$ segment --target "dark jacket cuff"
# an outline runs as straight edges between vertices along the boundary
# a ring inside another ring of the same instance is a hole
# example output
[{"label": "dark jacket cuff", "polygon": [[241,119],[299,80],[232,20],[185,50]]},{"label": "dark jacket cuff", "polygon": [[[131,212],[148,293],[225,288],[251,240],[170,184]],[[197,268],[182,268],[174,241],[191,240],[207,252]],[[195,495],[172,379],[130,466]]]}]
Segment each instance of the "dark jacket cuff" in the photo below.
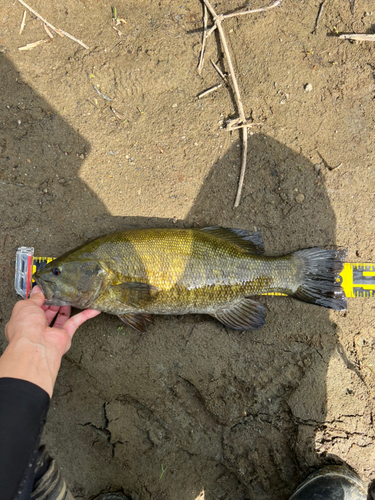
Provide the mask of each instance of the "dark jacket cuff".
[{"label": "dark jacket cuff", "polygon": [[50,398],[47,392],[38,386],[25,380],[10,378],[0,378],[0,484],[1,500],[15,499],[26,483],[29,476],[33,474],[40,441],[49,406]]}]

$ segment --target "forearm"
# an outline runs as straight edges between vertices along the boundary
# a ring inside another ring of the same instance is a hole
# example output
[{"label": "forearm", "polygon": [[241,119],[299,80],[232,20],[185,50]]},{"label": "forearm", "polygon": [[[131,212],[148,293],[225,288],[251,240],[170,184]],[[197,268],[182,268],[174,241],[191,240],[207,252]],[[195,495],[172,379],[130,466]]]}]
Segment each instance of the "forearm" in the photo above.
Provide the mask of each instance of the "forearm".
[{"label": "forearm", "polygon": [[46,353],[46,347],[40,343],[32,341],[28,339],[22,339],[10,342],[0,359],[0,378],[7,377],[25,380],[35,384],[47,392],[51,398],[53,389],[61,362],[61,354],[58,352],[54,353],[49,350],[47,358]]}]

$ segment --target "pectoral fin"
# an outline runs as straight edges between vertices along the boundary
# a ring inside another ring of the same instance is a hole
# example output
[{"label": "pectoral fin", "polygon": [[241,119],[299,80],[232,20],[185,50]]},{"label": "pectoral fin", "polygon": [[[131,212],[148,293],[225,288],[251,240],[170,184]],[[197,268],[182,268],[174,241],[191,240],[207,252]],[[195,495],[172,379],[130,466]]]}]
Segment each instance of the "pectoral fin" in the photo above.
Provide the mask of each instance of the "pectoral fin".
[{"label": "pectoral fin", "polygon": [[263,326],[265,322],[265,317],[264,317],[266,308],[261,304],[248,298],[244,298],[242,301],[231,307],[218,311],[212,315],[227,327],[238,330],[254,330]]},{"label": "pectoral fin", "polygon": [[145,333],[146,329],[146,323],[153,324],[153,321],[151,315],[147,314],[123,314],[117,316],[126,324],[135,330],[141,333]]},{"label": "pectoral fin", "polygon": [[158,288],[154,286],[147,283],[137,282],[128,282],[126,283],[122,283],[111,287],[111,293],[116,295],[116,299],[120,302],[126,303],[135,307],[140,307],[141,304],[150,301],[158,292]]}]

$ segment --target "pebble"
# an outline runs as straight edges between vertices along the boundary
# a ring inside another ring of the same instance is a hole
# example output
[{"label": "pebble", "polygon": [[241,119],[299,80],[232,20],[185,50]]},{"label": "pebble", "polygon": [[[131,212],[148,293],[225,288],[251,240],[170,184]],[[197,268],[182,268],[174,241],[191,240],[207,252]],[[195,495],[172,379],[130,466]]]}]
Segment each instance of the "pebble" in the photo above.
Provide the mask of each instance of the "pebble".
[{"label": "pebble", "polygon": [[280,197],[283,201],[287,202],[285,201],[288,201],[288,197],[286,193],[280,193]]},{"label": "pebble", "polygon": [[295,201],[298,203],[302,203],[304,201],[305,197],[302,193],[300,193],[295,197]]},{"label": "pebble", "polygon": [[313,87],[311,83],[308,83],[304,85],[304,91],[305,93],[310,92],[313,90]]},{"label": "pebble", "polygon": [[314,164],[314,169],[317,174],[319,174],[322,168],[322,164],[321,163],[318,163]]}]

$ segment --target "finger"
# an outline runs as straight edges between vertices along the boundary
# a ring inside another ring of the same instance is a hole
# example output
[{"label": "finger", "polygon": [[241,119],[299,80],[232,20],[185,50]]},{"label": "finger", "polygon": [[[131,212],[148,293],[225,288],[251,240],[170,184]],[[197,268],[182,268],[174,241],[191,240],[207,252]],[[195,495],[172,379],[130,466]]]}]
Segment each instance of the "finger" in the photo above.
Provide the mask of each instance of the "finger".
[{"label": "finger", "polygon": [[9,340],[9,333],[8,335],[9,329],[8,331],[9,325],[8,327],[9,323],[9,321],[5,326],[5,337],[9,343],[10,338]]},{"label": "finger", "polygon": [[41,306],[44,304],[45,300],[45,298],[43,293],[39,286],[35,285],[31,291],[29,300],[33,301],[33,302],[39,306]]},{"label": "finger", "polygon": [[47,309],[42,308],[45,312],[46,319],[47,321],[47,325],[50,325],[58,312],[60,308],[59,306],[48,306]]},{"label": "finger", "polygon": [[63,328],[70,316],[71,311],[71,307],[69,306],[63,306],[59,308],[59,311],[54,324],[54,328]]},{"label": "finger", "polygon": [[101,313],[98,311],[91,309],[87,309],[77,314],[72,317],[65,323],[64,328],[68,334],[72,337],[79,326],[89,319],[93,318]]}]

